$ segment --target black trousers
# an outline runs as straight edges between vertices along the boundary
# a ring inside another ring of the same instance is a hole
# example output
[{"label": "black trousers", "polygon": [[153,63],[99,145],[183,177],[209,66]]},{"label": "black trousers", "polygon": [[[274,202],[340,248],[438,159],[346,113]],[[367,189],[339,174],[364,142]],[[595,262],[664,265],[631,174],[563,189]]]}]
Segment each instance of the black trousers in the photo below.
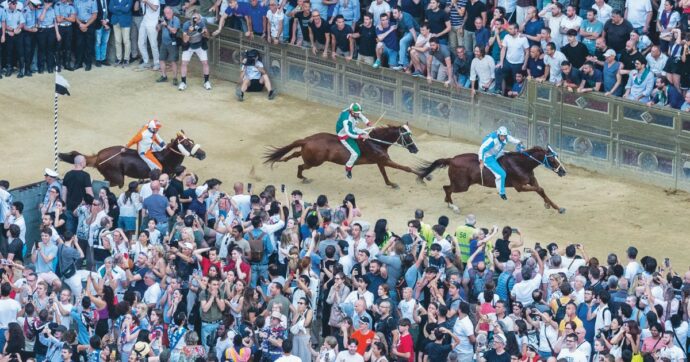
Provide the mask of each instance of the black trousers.
[{"label": "black trousers", "polygon": [[58,26],[59,32],[61,37],[61,41],[57,45],[57,58],[58,64],[62,64],[64,66],[70,64],[72,55],[73,30],[73,26]]},{"label": "black trousers", "polygon": [[3,64],[7,67],[10,67],[16,65],[20,67],[24,65],[24,40],[23,40],[25,33],[21,32],[22,33],[12,36],[6,34],[5,50],[6,62]]},{"label": "black trousers", "polygon": [[56,64],[55,53],[57,38],[56,40],[55,28],[40,28],[37,33],[38,54],[37,61],[37,65],[39,72],[47,68],[49,70],[54,70]]},{"label": "black trousers", "polygon": [[34,51],[36,44],[37,33],[25,31],[23,38],[23,44],[25,64],[25,72],[29,72],[31,68],[31,64],[33,60]]},{"label": "black trousers", "polygon": [[92,27],[87,28],[86,32],[82,32],[77,26],[74,31],[75,32],[74,36],[76,40],[76,44],[75,55],[76,56],[75,67],[84,64],[91,66],[92,61],[94,56],[95,46],[95,29]]}]

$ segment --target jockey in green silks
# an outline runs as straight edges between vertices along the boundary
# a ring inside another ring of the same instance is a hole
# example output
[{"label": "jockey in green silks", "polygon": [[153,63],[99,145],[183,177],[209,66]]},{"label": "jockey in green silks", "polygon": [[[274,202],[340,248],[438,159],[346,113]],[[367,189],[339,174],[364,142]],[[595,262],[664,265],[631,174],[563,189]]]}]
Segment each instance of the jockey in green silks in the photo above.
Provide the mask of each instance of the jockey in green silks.
[{"label": "jockey in green silks", "polygon": [[360,122],[364,122],[369,127],[371,123],[362,113],[362,107],[357,103],[352,103],[349,107],[341,112],[336,125],[336,132],[340,141],[350,153],[350,157],[345,165],[347,178],[352,178],[352,173],[351,171],[355,163],[360,156],[361,152],[357,144],[356,140],[359,139],[365,140],[369,138],[368,133],[364,130],[357,127]]}]

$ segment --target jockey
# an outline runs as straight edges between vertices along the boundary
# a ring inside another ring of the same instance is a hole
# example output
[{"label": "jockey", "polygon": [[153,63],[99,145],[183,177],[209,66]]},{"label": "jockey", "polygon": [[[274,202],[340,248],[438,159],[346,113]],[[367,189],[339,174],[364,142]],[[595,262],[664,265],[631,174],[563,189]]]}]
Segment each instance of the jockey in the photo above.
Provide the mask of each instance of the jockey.
[{"label": "jockey", "polygon": [[361,106],[357,103],[352,103],[349,108],[342,111],[336,125],[336,132],[340,141],[350,153],[350,157],[346,163],[346,176],[351,179],[352,175],[351,170],[360,155],[360,150],[357,144],[356,140],[361,139],[365,140],[369,138],[368,132],[357,127],[358,122],[364,122],[368,127],[372,123],[363,115]]},{"label": "jockey", "polygon": [[149,122],[140,129],[137,133],[120,152],[124,152],[126,148],[128,148],[137,143],[137,151],[140,156],[152,170],[156,168],[162,170],[162,166],[153,153],[154,151],[154,144],[162,148],[166,145],[163,139],[158,135],[158,131],[162,126],[160,122],[154,119]]},{"label": "jockey", "polygon": [[479,149],[478,156],[480,164],[480,172],[483,172],[483,167],[486,165],[495,176],[495,184],[500,196],[503,200],[507,200],[505,193],[505,185],[506,173],[497,161],[503,155],[505,145],[509,142],[517,145],[516,149],[519,152],[524,148],[521,141],[511,136],[506,127],[502,126],[496,131],[491,133],[485,137]]}]

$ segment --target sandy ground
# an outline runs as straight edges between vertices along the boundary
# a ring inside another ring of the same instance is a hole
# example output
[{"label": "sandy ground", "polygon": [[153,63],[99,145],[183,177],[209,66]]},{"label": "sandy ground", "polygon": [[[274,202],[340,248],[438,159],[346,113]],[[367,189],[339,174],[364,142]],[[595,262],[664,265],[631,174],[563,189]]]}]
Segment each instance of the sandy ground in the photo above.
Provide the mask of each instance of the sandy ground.
[{"label": "sandy ground", "polygon": [[[199,78],[190,78],[188,91],[179,92],[169,83],[156,85],[154,72],[136,72],[130,69],[95,68],[92,72],[63,73],[72,85],[72,96],[60,100],[60,151],[78,150],[85,153],[94,152],[107,146],[124,144],[147,119],[155,116],[164,123],[162,134],[167,138],[173,137],[176,130],[184,129],[188,135],[202,145],[208,156],[205,161],[187,160],[186,165],[203,178],[216,177],[225,181],[228,189],[233,181],[252,182],[258,186],[286,183],[289,191],[299,187],[311,201],[321,193],[328,195],[333,206],[348,192],[354,193],[365,217],[373,223],[377,217],[387,218],[393,230],[402,233],[415,208],[423,208],[427,214],[426,222],[433,224],[440,215],[449,215],[453,228],[463,222],[466,213],[475,213],[481,226],[508,225],[522,229],[528,246],[537,242],[582,243],[590,254],[598,256],[603,263],[608,252],[615,252],[622,256],[626,247],[632,243],[640,249],[641,255],[670,256],[677,265],[689,265],[690,256],[685,228],[690,197],[684,193],[667,195],[663,189],[629,183],[579,169],[570,169],[568,176],[561,178],[543,168],[538,170],[538,178],[553,200],[568,211],[563,216],[545,208],[537,194],[508,191],[509,202],[500,201],[493,189],[474,187],[466,194],[454,194],[455,203],[462,208],[462,215],[455,215],[444,204],[441,186],[448,183],[446,170],[437,171],[426,186],[416,184],[414,176],[397,171],[388,171],[392,180],[400,184],[400,190],[393,190],[385,186],[375,166],[355,167],[353,181],[346,180],[342,167],[330,164],[305,172],[314,181],[308,185],[300,184],[296,177],[297,159],[272,169],[262,164],[261,158],[267,145],[283,145],[316,132],[333,130],[338,110],[282,95],[270,103],[264,95],[249,95],[243,104],[232,99],[235,84],[216,81],[212,91],[204,91]],[[46,74],[23,79],[0,79],[0,123],[4,126],[0,136],[3,153],[2,176],[16,186],[41,180],[42,169],[53,165],[53,76]],[[404,164],[414,165],[421,160],[430,160],[476,150],[476,146],[429,134],[416,130],[415,135],[420,151],[416,156],[398,148],[392,150],[392,158]],[[61,173],[67,172],[70,166],[64,163],[60,165]],[[90,169],[92,176],[101,178],[97,171]]]}]

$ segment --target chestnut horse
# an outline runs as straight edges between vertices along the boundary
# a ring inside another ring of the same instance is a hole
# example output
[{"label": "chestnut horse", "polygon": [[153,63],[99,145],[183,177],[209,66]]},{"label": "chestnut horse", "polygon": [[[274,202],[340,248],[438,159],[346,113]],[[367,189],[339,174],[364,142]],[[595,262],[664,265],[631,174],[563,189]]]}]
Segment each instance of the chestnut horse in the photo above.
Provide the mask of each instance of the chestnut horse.
[{"label": "chestnut horse", "polygon": [[[534,169],[541,165],[554,172],[561,177],[566,175],[566,170],[559,160],[557,153],[549,146],[545,149],[538,146],[522,152],[509,152],[497,160],[507,174],[505,186],[514,188],[519,192],[533,191],[537,193],[543,198],[546,208],[552,207],[561,213],[565,213],[565,208],[560,208],[546,195],[544,189],[539,184],[534,174]],[[468,190],[471,185],[478,184],[487,187],[495,188],[495,178],[492,172],[485,167],[480,173],[479,161],[476,153],[459,154],[452,158],[439,159],[424,165],[418,169],[421,178],[427,176],[438,168],[448,167],[448,173],[450,180],[450,185],[443,186],[446,195],[445,200],[449,207],[457,213],[459,209],[452,201],[451,194],[464,192]]]},{"label": "chestnut horse", "polygon": [[[315,167],[319,166],[325,162],[332,162],[344,166],[350,156],[349,152],[341,143],[336,135],[328,133],[318,133],[298,140],[286,146],[277,148],[271,147],[265,157],[264,163],[272,165],[277,162],[285,162],[293,158],[302,157],[304,163],[298,166],[297,177],[307,184],[310,180],[303,176],[303,171]],[[374,128],[369,134],[370,140],[357,140],[362,155],[356,160],[356,165],[367,164],[376,164],[387,185],[397,189],[398,185],[389,180],[385,168],[389,167],[420,175],[414,169],[393,162],[388,155],[388,150],[391,145],[398,145],[406,149],[411,153],[416,154],[418,149],[412,137],[410,129],[406,124],[401,126],[389,126]],[[285,156],[295,148],[300,148],[288,156]]]},{"label": "chestnut horse", "polygon": [[[121,153],[122,146],[112,146],[103,149],[94,155],[85,156],[87,166],[96,168],[110,184],[121,188],[124,186],[125,176],[137,179],[145,179],[149,177],[150,167],[141,159],[136,150],[130,148]],[[177,166],[181,165],[186,155],[202,160],[206,157],[205,152],[181,130],[163,149],[153,153],[163,167],[163,172],[171,174]],[[63,162],[74,163],[74,158],[82,153],[75,151],[67,153],[60,153],[59,157]]]}]

